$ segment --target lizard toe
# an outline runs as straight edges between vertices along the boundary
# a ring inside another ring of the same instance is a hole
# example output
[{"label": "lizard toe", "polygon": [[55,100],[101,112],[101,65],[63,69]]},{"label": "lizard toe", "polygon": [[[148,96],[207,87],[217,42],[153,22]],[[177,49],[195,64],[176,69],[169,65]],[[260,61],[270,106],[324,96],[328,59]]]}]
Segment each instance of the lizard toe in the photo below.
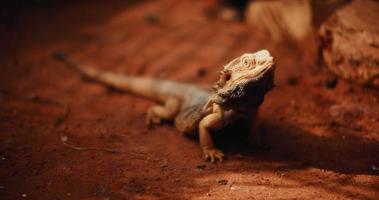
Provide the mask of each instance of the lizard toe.
[{"label": "lizard toe", "polygon": [[223,161],[224,154],[219,150],[217,149],[207,149],[205,150],[204,151],[204,155],[205,159],[213,163],[217,160],[221,162]]}]

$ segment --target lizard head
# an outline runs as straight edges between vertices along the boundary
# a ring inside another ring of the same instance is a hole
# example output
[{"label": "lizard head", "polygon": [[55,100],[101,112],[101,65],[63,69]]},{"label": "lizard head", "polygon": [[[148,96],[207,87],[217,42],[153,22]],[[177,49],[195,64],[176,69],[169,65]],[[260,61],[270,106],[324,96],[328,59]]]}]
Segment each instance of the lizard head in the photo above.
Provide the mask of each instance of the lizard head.
[{"label": "lizard head", "polygon": [[261,50],[254,53],[246,53],[228,63],[220,73],[220,77],[214,86],[215,92],[212,101],[227,109],[232,109],[247,110],[257,108],[263,102],[264,96],[273,86],[275,66],[274,63],[273,58],[267,50]]}]

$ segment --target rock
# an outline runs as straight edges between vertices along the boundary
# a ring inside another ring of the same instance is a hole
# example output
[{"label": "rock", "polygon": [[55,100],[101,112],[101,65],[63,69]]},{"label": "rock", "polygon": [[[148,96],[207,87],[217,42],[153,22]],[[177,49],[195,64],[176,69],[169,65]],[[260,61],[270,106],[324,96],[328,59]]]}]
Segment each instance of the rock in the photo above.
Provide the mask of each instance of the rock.
[{"label": "rock", "polygon": [[290,40],[299,41],[303,40],[312,30],[312,14],[311,5],[309,0],[294,0],[290,1],[250,1],[247,8],[246,7],[245,17],[247,24],[255,28],[265,32],[269,34],[270,38],[277,42],[278,42],[290,39]]},{"label": "rock", "polygon": [[320,51],[322,55],[323,62],[326,64],[327,68],[340,77],[351,82],[359,84],[377,87],[379,86],[379,11],[379,2],[371,0],[364,0],[360,1],[356,0],[335,12],[322,25],[319,30],[320,42]]}]

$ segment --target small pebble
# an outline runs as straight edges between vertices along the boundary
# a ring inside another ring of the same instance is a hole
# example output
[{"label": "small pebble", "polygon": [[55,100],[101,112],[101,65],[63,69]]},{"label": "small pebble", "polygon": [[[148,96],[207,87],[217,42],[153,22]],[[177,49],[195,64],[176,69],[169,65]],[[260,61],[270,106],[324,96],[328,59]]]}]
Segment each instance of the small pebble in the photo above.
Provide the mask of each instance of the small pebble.
[{"label": "small pebble", "polygon": [[221,179],[216,182],[220,185],[227,185],[228,183],[228,181],[224,179]]},{"label": "small pebble", "polygon": [[379,171],[379,167],[375,166],[376,165],[371,165],[372,170],[375,171]]},{"label": "small pebble", "polygon": [[205,67],[202,67],[198,69],[197,74],[199,77],[204,77],[207,73],[207,71]]},{"label": "small pebble", "polygon": [[200,164],[196,166],[197,170],[200,171],[204,170],[206,167],[206,165],[202,164]]},{"label": "small pebble", "polygon": [[68,141],[68,137],[66,135],[62,135],[61,138],[62,143],[63,142],[67,142]]},{"label": "small pebble", "polygon": [[164,164],[159,167],[161,168],[164,169],[162,168],[167,168],[169,166],[166,164]]},{"label": "small pebble", "polygon": [[332,89],[336,87],[338,83],[338,79],[337,76],[329,76],[331,77],[327,77],[324,83],[325,87],[329,89]]},{"label": "small pebble", "polygon": [[288,85],[294,86],[298,84],[298,78],[296,77],[289,77],[287,80]]},{"label": "small pebble", "polygon": [[145,19],[149,24],[154,25],[158,23],[159,19],[159,17],[155,14],[152,13],[148,14],[145,18]]}]

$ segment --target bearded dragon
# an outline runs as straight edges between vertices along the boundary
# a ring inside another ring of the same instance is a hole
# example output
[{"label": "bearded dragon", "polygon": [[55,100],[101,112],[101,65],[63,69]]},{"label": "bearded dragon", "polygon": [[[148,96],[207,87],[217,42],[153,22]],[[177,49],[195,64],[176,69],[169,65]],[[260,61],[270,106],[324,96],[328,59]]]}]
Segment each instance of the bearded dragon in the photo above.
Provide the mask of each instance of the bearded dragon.
[{"label": "bearded dragon", "polygon": [[[223,152],[214,146],[211,133],[237,121],[257,117],[259,107],[263,102],[265,94],[273,87],[275,67],[273,58],[267,50],[261,50],[254,53],[246,53],[234,59],[222,68],[220,72],[219,80],[213,85],[213,90],[187,83],[180,83],[172,81],[129,76],[99,70],[91,67],[80,65],[70,59],[63,53],[56,52],[55,57],[74,69],[86,78],[90,79],[116,89],[136,94],[156,101],[162,104],[148,108],[146,120],[147,124],[159,124],[163,120],[174,121],[175,127],[181,132],[186,135],[198,134],[198,136],[205,159],[213,162],[216,160],[222,161],[224,156]],[[252,123],[252,128],[256,127],[256,123]]]}]

